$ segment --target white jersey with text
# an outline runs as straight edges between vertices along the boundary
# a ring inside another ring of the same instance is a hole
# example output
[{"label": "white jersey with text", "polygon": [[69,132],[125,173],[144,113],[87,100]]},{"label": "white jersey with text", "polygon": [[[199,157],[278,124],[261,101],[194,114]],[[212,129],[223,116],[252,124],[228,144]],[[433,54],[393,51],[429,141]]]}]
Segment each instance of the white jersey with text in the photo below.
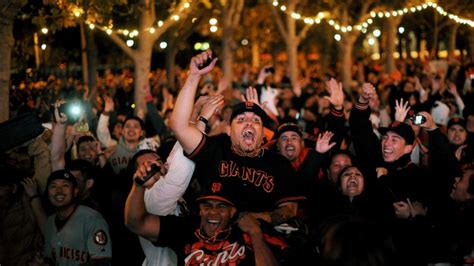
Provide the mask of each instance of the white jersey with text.
[{"label": "white jersey with text", "polygon": [[80,265],[95,258],[111,258],[112,254],[112,250],[108,226],[101,214],[90,208],[79,204],[74,212],[63,227],[58,230],[55,222],[56,214],[51,215],[48,219],[45,225],[45,243],[43,251],[44,256],[53,260],[55,265],[64,266]]}]

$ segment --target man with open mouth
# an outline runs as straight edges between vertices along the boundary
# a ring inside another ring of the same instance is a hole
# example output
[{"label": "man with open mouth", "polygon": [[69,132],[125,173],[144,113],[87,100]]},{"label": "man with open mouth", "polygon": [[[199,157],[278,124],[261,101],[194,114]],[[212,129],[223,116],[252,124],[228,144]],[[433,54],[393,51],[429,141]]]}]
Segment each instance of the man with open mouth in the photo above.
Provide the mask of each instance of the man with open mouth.
[{"label": "man with open mouth", "polygon": [[[237,188],[241,188],[243,192],[240,196],[239,210],[253,212],[256,217],[261,218],[274,224],[279,224],[291,217],[295,216],[297,212],[297,200],[304,199],[292,181],[295,180],[295,173],[287,159],[262,147],[264,140],[264,127],[270,119],[260,105],[258,99],[258,94],[254,88],[248,88],[243,102],[234,105],[230,119],[230,124],[227,128],[227,134],[209,137],[188,123],[192,114],[194,100],[201,77],[209,73],[217,62],[217,58],[213,57],[210,51],[206,51],[192,58],[187,79],[177,98],[169,126],[182,146],[186,155],[197,164],[195,174],[201,184],[207,184],[224,179],[228,180]],[[209,117],[200,117],[199,121],[205,123],[211,118]],[[202,65],[211,57],[211,63],[206,66]],[[223,97],[219,100],[223,106],[224,102]]]}]

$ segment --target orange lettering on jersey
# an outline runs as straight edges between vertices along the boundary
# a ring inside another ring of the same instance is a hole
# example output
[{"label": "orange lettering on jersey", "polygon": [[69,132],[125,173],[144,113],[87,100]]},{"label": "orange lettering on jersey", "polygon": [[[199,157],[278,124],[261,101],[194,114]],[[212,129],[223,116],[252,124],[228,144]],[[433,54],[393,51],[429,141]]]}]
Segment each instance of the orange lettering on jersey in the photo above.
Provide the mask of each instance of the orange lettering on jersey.
[{"label": "orange lettering on jersey", "polygon": [[232,161],[221,161],[219,165],[219,177],[238,177],[242,180],[253,184],[257,187],[264,186],[263,189],[264,191],[269,193],[273,191],[274,187],[274,177],[270,175],[266,172],[261,170],[256,170],[255,168],[240,166],[236,163]]},{"label": "orange lettering on jersey", "polygon": [[273,177],[271,177],[266,179],[264,184],[263,185],[263,189],[267,192],[271,192],[273,190],[274,186],[274,181]]},{"label": "orange lettering on jersey", "polygon": [[252,168],[244,168],[242,178],[242,180],[246,180],[252,183],[254,182],[254,178],[255,170]]},{"label": "orange lettering on jersey", "polygon": [[233,266],[238,264],[241,260],[245,258],[245,250],[246,252],[245,246],[242,246],[237,243],[232,243],[222,248],[222,251],[216,254],[206,254],[203,250],[199,249],[192,251],[185,259],[185,265],[226,265]]},{"label": "orange lettering on jersey", "polygon": [[220,164],[220,169],[219,167],[220,175],[223,176],[228,176],[229,174],[229,166],[228,162],[224,161],[221,161]]},{"label": "orange lettering on jersey", "polygon": [[240,176],[240,172],[238,167],[236,163],[231,162],[230,172],[229,177],[236,177]]}]

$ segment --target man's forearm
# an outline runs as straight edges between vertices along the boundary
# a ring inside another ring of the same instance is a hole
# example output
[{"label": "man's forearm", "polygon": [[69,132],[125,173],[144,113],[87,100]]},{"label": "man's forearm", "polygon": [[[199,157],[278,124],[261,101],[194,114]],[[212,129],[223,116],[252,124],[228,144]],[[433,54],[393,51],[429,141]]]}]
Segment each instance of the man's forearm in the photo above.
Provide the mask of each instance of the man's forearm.
[{"label": "man's forearm", "polygon": [[135,184],[134,183],[126,201],[125,208],[125,225],[133,232],[138,234],[139,228],[143,225],[145,217],[146,209],[145,211],[144,195],[145,187]]},{"label": "man's forearm", "polygon": [[254,250],[255,258],[255,265],[258,266],[270,266],[279,265],[279,264],[275,257],[273,253],[264,240],[263,235],[261,232],[258,234],[251,235],[252,245]]},{"label": "man's forearm", "polygon": [[56,123],[53,128],[51,148],[51,163],[52,171],[61,170],[59,169],[64,169],[65,165],[65,161],[64,156],[66,150],[66,146],[65,135],[66,125],[64,124]]},{"label": "man's forearm", "polygon": [[185,152],[191,154],[198,145],[202,138],[202,132],[188,122],[192,114],[197,87],[201,76],[197,74],[193,74],[188,77],[177,98],[170,121],[169,126],[182,146]]},{"label": "man's forearm", "polygon": [[190,118],[192,113],[194,100],[196,93],[197,89],[201,76],[197,74],[189,75],[176,100],[175,107],[171,116],[170,121],[170,126],[172,130],[176,133],[181,128],[188,127]]}]

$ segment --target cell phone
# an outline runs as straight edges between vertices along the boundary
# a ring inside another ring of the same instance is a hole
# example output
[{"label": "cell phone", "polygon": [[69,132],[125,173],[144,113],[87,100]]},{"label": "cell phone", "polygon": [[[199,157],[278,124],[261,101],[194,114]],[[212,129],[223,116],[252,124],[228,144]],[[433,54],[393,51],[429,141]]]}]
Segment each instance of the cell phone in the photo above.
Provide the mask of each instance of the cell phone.
[{"label": "cell phone", "polygon": [[[83,112],[83,108],[79,103],[75,102],[67,102],[59,106],[59,113],[60,117],[62,112],[63,113],[67,115],[68,119],[67,123],[73,123],[79,119]],[[51,105],[51,112],[53,113],[53,117],[55,118],[54,113],[54,105]]]},{"label": "cell phone", "polygon": [[265,72],[269,73],[273,73],[274,75],[275,71],[274,67],[267,67],[269,68],[265,68]]},{"label": "cell phone", "polygon": [[414,125],[418,125],[422,124],[426,122],[426,118],[422,115],[421,114],[418,114],[414,115],[411,119],[411,120]]},{"label": "cell phone", "polygon": [[211,50],[211,56],[206,59],[207,60],[202,63],[203,64],[198,65],[198,69],[200,70],[210,65],[213,60],[214,59],[216,55],[214,51]]},{"label": "cell phone", "polygon": [[137,184],[142,185],[144,184],[152,177],[157,173],[161,171],[161,167],[155,164],[154,163],[151,167],[151,169],[147,174],[146,176],[142,178],[136,177],[134,179]]}]

